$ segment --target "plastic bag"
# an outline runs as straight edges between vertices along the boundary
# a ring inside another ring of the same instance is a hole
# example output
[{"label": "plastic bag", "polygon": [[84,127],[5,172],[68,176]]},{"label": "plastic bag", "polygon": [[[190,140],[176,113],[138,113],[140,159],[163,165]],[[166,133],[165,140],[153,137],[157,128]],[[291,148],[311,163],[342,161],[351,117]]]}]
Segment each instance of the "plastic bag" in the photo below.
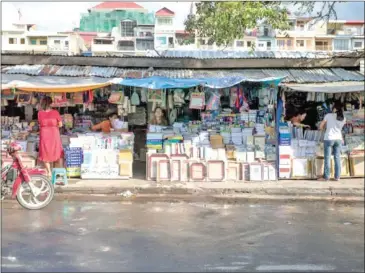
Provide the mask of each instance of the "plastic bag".
[{"label": "plastic bag", "polygon": [[219,109],[220,103],[220,94],[218,93],[212,92],[207,102],[206,106],[206,110],[209,110],[214,111]]},{"label": "plastic bag", "polygon": [[138,93],[135,91],[134,91],[131,97],[131,104],[134,105],[138,105],[136,106],[140,105],[140,99]]}]

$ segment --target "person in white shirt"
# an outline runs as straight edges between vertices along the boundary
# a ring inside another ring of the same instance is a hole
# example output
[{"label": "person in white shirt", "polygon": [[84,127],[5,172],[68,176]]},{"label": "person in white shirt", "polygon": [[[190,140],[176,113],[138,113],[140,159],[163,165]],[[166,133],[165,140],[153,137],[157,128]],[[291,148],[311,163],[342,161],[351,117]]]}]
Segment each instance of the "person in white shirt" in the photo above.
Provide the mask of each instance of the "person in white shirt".
[{"label": "person in white shirt", "polygon": [[330,162],[332,153],[332,149],[334,154],[335,172],[335,180],[339,182],[341,171],[341,162],[340,158],[341,152],[341,148],[343,140],[342,133],[342,129],[346,122],[344,115],[342,106],[340,102],[336,102],[333,107],[332,113],[326,114],[323,120],[320,125],[320,130],[326,128],[324,138],[324,175],[320,180],[324,181],[328,181],[330,177]]}]

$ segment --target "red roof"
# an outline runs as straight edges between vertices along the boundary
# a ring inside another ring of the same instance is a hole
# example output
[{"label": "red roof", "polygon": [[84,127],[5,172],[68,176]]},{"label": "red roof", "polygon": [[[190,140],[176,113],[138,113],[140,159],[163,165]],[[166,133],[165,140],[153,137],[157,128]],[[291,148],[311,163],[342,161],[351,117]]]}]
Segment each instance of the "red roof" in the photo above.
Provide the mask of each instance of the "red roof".
[{"label": "red roof", "polygon": [[92,9],[144,9],[143,7],[133,2],[104,2],[100,4],[93,7]]},{"label": "red roof", "polygon": [[78,33],[83,40],[86,46],[92,45],[91,44],[92,40],[97,36],[97,32],[75,32]]},{"label": "red roof", "polygon": [[346,21],[345,25],[346,24],[350,24],[354,25],[363,24],[365,23],[364,21]]},{"label": "red roof", "polygon": [[175,14],[174,12],[165,7],[161,9],[156,12],[156,15],[159,16],[174,16]]},{"label": "red roof", "polygon": [[189,35],[190,33],[185,30],[176,30],[175,33],[178,34]]}]

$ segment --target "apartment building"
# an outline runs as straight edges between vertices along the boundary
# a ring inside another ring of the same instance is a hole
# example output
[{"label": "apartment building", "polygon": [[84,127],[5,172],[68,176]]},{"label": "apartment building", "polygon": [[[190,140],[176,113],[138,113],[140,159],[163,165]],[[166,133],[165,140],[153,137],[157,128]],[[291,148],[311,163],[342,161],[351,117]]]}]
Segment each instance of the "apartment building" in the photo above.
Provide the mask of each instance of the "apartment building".
[{"label": "apartment building", "polygon": [[156,50],[162,50],[171,49],[175,48],[176,38],[176,31],[174,25],[175,13],[169,9],[164,7],[155,13],[155,29],[154,42],[154,46]]},{"label": "apartment building", "polygon": [[154,35],[155,23],[154,14],[149,12],[141,6],[132,2],[104,2],[90,9],[88,14],[82,15],[80,22],[80,32],[95,33],[97,34],[91,38],[91,45],[90,49],[93,56],[110,54],[115,55],[144,55],[146,51],[154,48]]},{"label": "apartment building", "polygon": [[333,37],[332,47],[334,51],[340,51],[355,50],[364,49],[364,21],[353,21],[338,20],[334,21],[328,21],[328,27],[327,34]]},{"label": "apartment building", "polygon": [[51,32],[37,31],[35,24],[19,23],[14,23],[11,28],[2,30],[2,52],[7,53],[44,53],[62,55],[78,55],[85,49],[83,41],[77,33],[71,32]]}]

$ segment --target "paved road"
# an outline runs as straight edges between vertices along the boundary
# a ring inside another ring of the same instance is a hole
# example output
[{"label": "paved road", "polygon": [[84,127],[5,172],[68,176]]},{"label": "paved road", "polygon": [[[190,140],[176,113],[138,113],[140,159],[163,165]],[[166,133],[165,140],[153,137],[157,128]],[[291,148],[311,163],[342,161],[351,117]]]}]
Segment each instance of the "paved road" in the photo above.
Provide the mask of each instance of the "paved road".
[{"label": "paved road", "polygon": [[44,271],[62,272],[73,271],[142,271],[146,272],[163,271],[273,271],[312,271],[316,272],[327,271],[347,272],[352,271],[364,271],[364,208],[361,204],[355,205],[337,205],[328,203],[262,204],[248,204],[236,206],[223,205],[149,203],[149,204],[54,202],[43,211],[28,211],[20,208],[14,203],[4,203],[2,213],[2,268],[3,272]]}]

